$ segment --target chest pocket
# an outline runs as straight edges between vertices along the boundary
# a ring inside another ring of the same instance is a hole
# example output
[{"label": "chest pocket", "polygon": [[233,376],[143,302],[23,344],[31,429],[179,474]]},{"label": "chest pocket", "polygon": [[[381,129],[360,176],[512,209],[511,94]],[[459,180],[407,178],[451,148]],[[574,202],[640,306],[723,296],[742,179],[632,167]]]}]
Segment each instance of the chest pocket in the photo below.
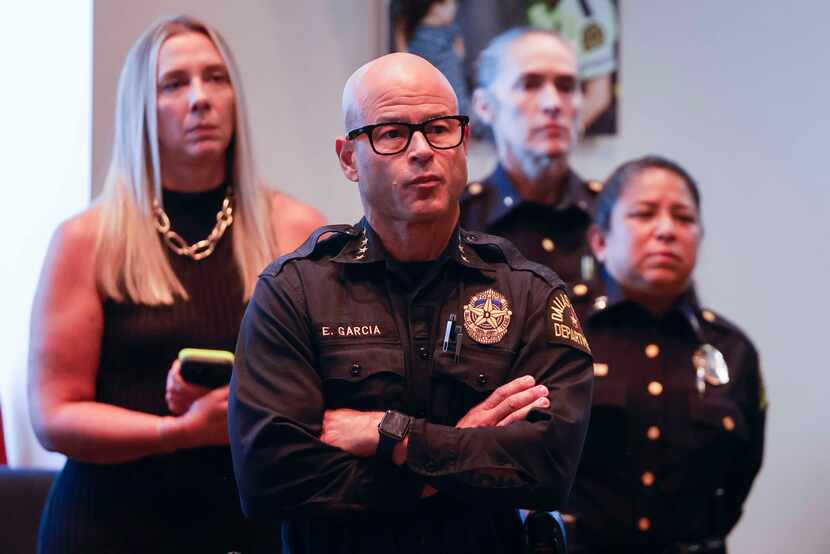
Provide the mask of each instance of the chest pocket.
[{"label": "chest pocket", "polygon": [[492,346],[488,347],[465,342],[461,351],[461,359],[455,362],[453,352],[443,352],[440,347],[434,351],[433,382],[433,412],[442,423],[453,425],[473,407],[488,397],[495,389],[504,384],[511,377],[510,373],[515,355],[513,351]]},{"label": "chest pocket", "polygon": [[591,418],[582,456],[582,463],[589,467],[593,465],[603,467],[622,464],[628,450],[627,441],[629,426],[629,414],[627,408],[627,388],[626,383],[609,379],[604,377],[597,377],[594,382]]},{"label": "chest pocket", "polygon": [[693,433],[695,442],[704,446],[714,442],[720,445],[727,443],[749,443],[749,432],[746,420],[738,405],[728,398],[712,396],[714,397],[692,398],[690,406],[690,413]]},{"label": "chest pocket", "polygon": [[403,404],[403,394],[406,383],[403,355],[399,342],[384,344],[358,344],[322,346],[319,358],[319,368],[327,408],[346,407],[363,411],[401,409]]}]

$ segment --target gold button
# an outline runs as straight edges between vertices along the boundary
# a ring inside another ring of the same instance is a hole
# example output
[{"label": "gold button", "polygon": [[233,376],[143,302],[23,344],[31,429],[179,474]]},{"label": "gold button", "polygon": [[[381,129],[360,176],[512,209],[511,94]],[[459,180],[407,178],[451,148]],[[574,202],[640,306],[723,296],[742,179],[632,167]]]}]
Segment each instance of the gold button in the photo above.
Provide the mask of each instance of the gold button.
[{"label": "gold button", "polygon": [[733,419],[729,416],[725,416],[722,420],[722,424],[725,430],[731,432],[735,427],[735,423]]},{"label": "gold button", "polygon": [[651,487],[654,483],[655,479],[655,475],[649,471],[645,471],[641,476],[641,480],[642,484],[646,487]]},{"label": "gold button", "polygon": [[503,200],[503,204],[507,207],[511,207],[514,203],[514,199],[510,196],[506,196]]},{"label": "gold button", "polygon": [[555,248],[555,244],[553,240],[549,238],[545,237],[541,242],[542,248],[547,252],[553,252]]},{"label": "gold button", "polygon": [[472,182],[468,187],[468,192],[472,195],[477,195],[481,193],[483,189],[482,183],[478,182]]},{"label": "gold button", "polygon": [[663,391],[663,386],[659,381],[653,381],[648,384],[648,391],[651,395],[655,396],[659,396]]},{"label": "gold button", "polygon": [[573,525],[576,521],[576,517],[574,515],[567,513],[562,513],[559,515],[561,515],[563,522],[569,525]]},{"label": "gold button", "polygon": [[588,286],[582,283],[581,283],[574,285],[573,290],[574,294],[579,297],[583,296],[588,293]]},{"label": "gold button", "polygon": [[603,183],[599,181],[595,180],[590,180],[592,181],[588,181],[587,185],[590,190],[596,193],[598,193],[602,191],[603,187]]},{"label": "gold button", "polygon": [[642,532],[647,532],[651,527],[651,522],[649,518],[645,517],[638,518],[637,525],[638,529]]},{"label": "gold button", "polygon": [[594,375],[598,377],[603,377],[607,376],[609,368],[607,364],[601,363],[594,363],[593,365]]},{"label": "gold button", "polygon": [[645,355],[649,358],[654,358],[659,355],[660,349],[657,344],[652,343],[645,346]]},{"label": "gold button", "polygon": [[702,316],[706,321],[710,322],[714,322],[716,318],[715,314],[712,312],[708,310],[703,310],[702,312]]},{"label": "gold button", "polygon": [[661,429],[657,426],[650,426],[647,430],[646,435],[648,439],[654,441],[659,439],[661,435]]}]

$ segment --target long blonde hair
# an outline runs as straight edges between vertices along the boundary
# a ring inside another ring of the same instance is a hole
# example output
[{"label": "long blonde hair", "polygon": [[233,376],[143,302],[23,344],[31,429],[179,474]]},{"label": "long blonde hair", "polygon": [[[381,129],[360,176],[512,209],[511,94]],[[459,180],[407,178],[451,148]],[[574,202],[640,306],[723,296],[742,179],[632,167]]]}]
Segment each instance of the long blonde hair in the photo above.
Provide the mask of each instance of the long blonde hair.
[{"label": "long blonde hair", "polygon": [[96,200],[100,213],[96,247],[96,272],[99,287],[104,295],[120,301],[126,298],[136,303],[153,305],[173,303],[175,295],[187,300],[188,294],[170,266],[154,225],[153,198],[161,204],[161,175],[157,121],[156,75],[159,50],[166,39],[179,34],[194,32],[206,35],[214,44],[227,66],[235,97],[235,117],[234,136],[229,147],[229,182],[234,190],[234,226],[232,236],[234,254],[244,289],[244,299],[250,298],[258,273],[277,255],[277,246],[270,219],[271,193],[259,180],[256,173],[241,82],[237,66],[227,45],[215,29],[194,18],[184,15],[160,20],[146,29],[129,51],[118,84],[113,153],[102,193]]}]

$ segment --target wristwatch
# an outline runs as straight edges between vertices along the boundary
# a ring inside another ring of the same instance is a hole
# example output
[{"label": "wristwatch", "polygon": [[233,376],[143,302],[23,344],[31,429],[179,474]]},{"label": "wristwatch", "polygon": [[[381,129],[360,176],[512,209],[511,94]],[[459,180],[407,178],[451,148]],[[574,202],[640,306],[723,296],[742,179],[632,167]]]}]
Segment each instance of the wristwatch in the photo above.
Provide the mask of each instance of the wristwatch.
[{"label": "wristwatch", "polygon": [[407,436],[411,427],[413,418],[397,411],[387,410],[378,426],[379,436],[379,441],[377,449],[377,456],[388,461],[392,461],[394,448],[400,442]]}]

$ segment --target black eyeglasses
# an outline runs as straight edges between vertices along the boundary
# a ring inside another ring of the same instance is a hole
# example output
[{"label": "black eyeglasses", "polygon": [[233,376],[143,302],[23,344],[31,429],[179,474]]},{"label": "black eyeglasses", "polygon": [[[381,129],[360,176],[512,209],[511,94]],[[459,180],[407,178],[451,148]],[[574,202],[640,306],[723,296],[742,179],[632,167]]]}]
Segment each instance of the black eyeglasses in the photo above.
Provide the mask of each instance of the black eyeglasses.
[{"label": "black eyeglasses", "polygon": [[392,155],[397,154],[407,149],[415,132],[420,131],[430,146],[436,149],[450,149],[458,147],[463,141],[465,127],[469,122],[469,117],[460,115],[434,117],[417,124],[401,122],[388,122],[364,126],[347,132],[347,139],[352,140],[362,134],[367,134],[372,148],[378,155]]}]

